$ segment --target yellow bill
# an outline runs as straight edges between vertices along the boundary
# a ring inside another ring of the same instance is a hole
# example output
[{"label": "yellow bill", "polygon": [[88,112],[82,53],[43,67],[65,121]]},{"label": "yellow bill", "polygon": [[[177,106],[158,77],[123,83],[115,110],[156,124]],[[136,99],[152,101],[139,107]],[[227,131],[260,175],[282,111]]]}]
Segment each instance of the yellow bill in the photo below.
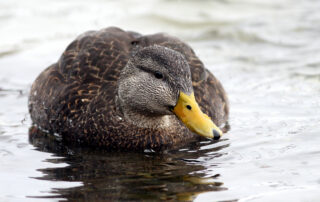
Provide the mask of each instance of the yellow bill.
[{"label": "yellow bill", "polygon": [[191,95],[188,95],[182,92],[180,92],[178,101],[176,105],[173,110],[173,111],[180,120],[192,131],[203,137],[212,138],[216,140],[217,140],[221,137],[222,133],[222,132],[213,122],[207,115],[202,112],[198,104],[195,99],[194,94],[195,93],[191,93]]}]

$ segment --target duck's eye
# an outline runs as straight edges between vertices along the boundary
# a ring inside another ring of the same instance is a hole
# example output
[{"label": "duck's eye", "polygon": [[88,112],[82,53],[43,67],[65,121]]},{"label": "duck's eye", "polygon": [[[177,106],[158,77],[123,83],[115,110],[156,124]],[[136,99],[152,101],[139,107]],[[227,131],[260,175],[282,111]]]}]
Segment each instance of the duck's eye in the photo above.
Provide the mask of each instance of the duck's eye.
[{"label": "duck's eye", "polygon": [[156,71],[154,74],[154,76],[158,79],[162,79],[163,78],[163,74],[160,72]]}]

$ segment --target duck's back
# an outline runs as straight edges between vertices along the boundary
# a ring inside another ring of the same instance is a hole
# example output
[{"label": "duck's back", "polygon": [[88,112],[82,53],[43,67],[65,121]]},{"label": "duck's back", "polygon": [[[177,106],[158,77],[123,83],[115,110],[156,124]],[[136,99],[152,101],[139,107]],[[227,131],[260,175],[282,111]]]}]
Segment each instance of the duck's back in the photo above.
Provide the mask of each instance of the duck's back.
[{"label": "duck's back", "polygon": [[51,132],[56,132],[60,130],[82,113],[89,113],[87,110],[88,105],[101,93],[108,93],[110,100],[114,97],[118,79],[121,70],[128,60],[131,47],[127,45],[133,40],[133,36],[116,28],[110,28],[97,32],[93,31],[87,32],[81,35],[68,46],[57,63],[53,64],[40,74],[33,84],[31,90],[29,101],[29,108],[32,120],[40,127]]},{"label": "duck's back", "polygon": [[[97,31],[88,32],[80,36],[69,45],[57,63],[53,64],[40,74],[33,84],[29,99],[29,109],[32,120],[37,126],[52,133],[66,134],[66,140],[83,142],[96,140],[91,145],[104,146],[125,147],[129,149],[135,145],[143,148],[146,144],[158,146],[166,141],[170,145],[180,141],[184,142],[193,135],[180,122],[175,132],[167,137],[156,130],[138,128],[124,121],[116,108],[115,102],[117,89],[117,83],[122,69],[126,64],[130,56],[138,49],[156,44],[168,47],[182,53],[186,58],[191,68],[193,84],[196,98],[202,110],[210,116],[215,123],[219,125],[227,120],[228,114],[228,103],[223,89],[218,80],[209,72],[205,69],[202,63],[196,56],[190,47],[176,38],[163,34],[159,34],[143,36],[134,32],[127,32],[113,27]],[[157,132],[160,139],[152,139]],[[185,134],[175,134],[180,132]],[[131,130],[132,134],[128,134]]]}]

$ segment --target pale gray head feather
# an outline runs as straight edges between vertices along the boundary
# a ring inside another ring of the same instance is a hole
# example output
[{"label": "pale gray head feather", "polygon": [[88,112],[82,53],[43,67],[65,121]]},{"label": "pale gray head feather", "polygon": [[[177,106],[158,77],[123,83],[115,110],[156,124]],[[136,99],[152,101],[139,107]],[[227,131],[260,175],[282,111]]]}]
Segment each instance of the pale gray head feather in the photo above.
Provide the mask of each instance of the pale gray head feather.
[{"label": "pale gray head feather", "polygon": [[[153,117],[167,115],[173,115],[169,108],[176,105],[180,90],[189,95],[193,91],[190,70],[189,66],[184,56],[180,53],[171,49],[161,46],[155,45],[138,50],[129,60],[127,64],[122,71],[120,77],[118,85],[118,98],[120,103],[120,107],[123,112],[132,118],[135,116],[142,116]],[[163,77],[162,79],[156,78],[155,74],[156,72],[161,73]]]}]

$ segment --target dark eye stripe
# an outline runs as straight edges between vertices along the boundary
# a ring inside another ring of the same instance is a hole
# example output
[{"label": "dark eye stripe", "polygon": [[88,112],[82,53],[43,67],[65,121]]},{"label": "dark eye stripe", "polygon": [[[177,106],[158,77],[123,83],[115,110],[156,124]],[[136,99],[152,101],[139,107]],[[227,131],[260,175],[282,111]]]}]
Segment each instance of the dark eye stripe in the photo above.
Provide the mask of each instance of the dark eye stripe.
[{"label": "dark eye stripe", "polygon": [[136,67],[144,71],[149,73],[153,73],[156,78],[159,79],[163,79],[164,77],[162,73],[158,71],[153,72],[153,71],[143,66],[138,66]]},{"label": "dark eye stripe", "polygon": [[144,66],[138,66],[136,67],[144,71],[149,72],[151,71],[147,69],[149,68],[145,68]]}]

